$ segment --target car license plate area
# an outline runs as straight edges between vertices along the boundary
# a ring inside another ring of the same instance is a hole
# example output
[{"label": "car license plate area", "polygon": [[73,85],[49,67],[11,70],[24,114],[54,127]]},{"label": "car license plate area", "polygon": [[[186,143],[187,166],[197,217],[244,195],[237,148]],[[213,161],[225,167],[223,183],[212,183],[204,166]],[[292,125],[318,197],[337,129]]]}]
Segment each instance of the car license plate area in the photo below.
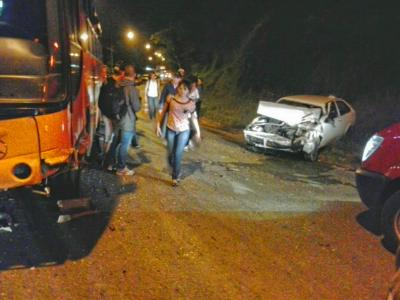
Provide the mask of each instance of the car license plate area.
[{"label": "car license plate area", "polygon": [[261,138],[256,137],[252,136],[248,136],[249,143],[250,142],[254,144],[260,145],[264,145],[264,140]]}]

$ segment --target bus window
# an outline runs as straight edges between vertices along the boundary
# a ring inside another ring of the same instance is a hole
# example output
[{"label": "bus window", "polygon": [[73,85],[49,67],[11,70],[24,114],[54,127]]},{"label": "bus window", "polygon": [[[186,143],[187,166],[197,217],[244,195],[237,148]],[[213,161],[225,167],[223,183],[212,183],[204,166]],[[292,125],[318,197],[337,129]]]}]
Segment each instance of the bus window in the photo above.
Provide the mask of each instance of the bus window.
[{"label": "bus window", "polygon": [[43,45],[47,46],[46,13],[45,0],[0,0],[0,36],[4,37],[24,39],[39,42]]},{"label": "bus window", "polygon": [[69,49],[69,70],[70,94],[71,98],[75,100],[79,91],[81,78],[81,47],[79,44],[79,26],[78,3],[76,0],[65,0],[64,2],[65,20],[68,39]]}]

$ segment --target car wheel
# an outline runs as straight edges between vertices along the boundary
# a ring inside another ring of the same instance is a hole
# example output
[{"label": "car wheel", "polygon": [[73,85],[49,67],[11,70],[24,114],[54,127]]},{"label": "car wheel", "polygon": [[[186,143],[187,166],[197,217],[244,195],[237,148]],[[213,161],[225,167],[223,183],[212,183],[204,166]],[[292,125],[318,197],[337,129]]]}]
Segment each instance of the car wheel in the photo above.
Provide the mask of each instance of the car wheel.
[{"label": "car wheel", "polygon": [[246,148],[250,151],[256,153],[262,153],[263,151],[264,150],[258,147],[248,143],[247,145],[246,143]]},{"label": "car wheel", "polygon": [[390,196],[386,201],[383,207],[381,215],[381,221],[385,242],[391,249],[395,249],[399,243],[400,237],[400,190]]},{"label": "car wheel", "polygon": [[319,151],[318,147],[314,147],[316,148],[310,153],[304,153],[304,159],[311,162],[315,162],[318,161],[319,155]]}]

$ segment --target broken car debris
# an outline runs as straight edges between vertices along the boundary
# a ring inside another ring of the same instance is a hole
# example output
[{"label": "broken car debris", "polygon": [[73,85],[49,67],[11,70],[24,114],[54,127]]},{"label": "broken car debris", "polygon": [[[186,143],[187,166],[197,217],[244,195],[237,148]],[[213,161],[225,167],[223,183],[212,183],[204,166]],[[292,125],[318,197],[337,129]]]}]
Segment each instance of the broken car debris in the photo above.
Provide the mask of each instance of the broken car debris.
[{"label": "broken car debris", "polygon": [[75,199],[61,200],[57,202],[57,204],[62,214],[61,214],[56,222],[60,224],[68,222],[72,220],[78,219],[82,217],[93,215],[99,213],[99,211],[95,210],[92,205],[90,198],[84,197],[83,198]]}]

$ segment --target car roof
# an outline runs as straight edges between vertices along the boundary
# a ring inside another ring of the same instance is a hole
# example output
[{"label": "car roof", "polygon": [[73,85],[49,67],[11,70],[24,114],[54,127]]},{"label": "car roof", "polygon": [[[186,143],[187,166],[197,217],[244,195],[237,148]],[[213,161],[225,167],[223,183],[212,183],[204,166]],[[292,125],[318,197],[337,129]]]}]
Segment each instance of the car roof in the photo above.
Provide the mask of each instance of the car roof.
[{"label": "car roof", "polygon": [[334,96],[330,96],[310,95],[293,95],[289,96],[286,96],[279,99],[278,101],[285,99],[288,100],[292,100],[290,101],[306,104],[310,104],[316,106],[325,107],[327,103],[331,102],[331,101],[336,99],[336,97]]}]

